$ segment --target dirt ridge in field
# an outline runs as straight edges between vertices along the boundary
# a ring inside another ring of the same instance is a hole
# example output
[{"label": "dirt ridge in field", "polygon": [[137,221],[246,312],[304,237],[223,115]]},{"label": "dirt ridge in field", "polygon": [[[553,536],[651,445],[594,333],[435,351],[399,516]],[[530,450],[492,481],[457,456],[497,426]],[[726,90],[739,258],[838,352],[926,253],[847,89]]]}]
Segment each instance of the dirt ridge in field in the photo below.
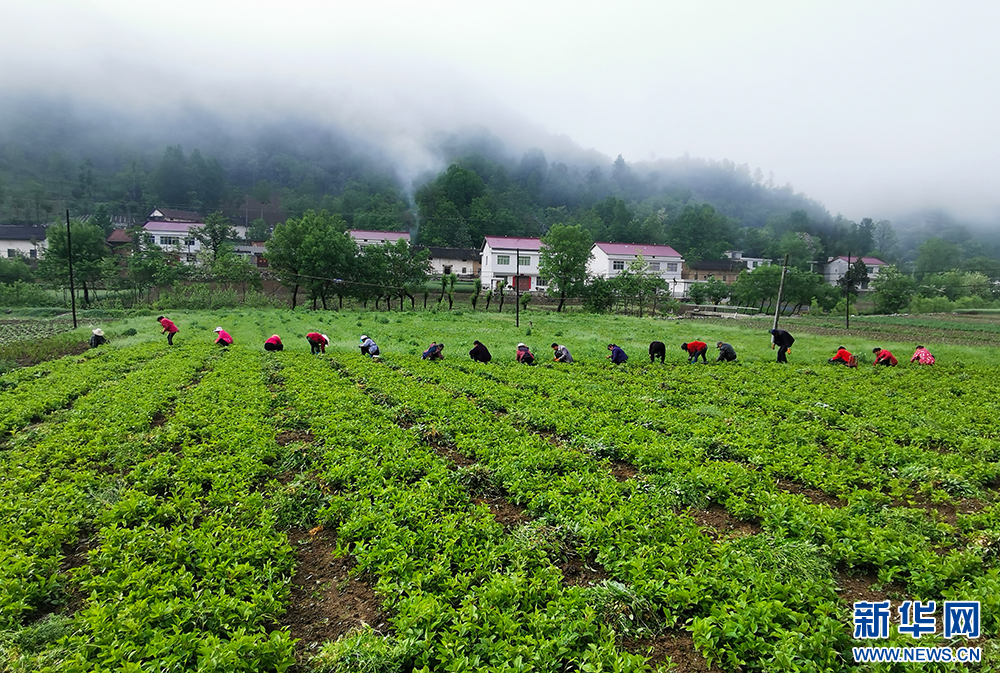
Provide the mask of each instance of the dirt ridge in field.
[{"label": "dirt ridge in field", "polygon": [[296,657],[301,662],[316,653],[321,645],[367,625],[383,636],[391,631],[388,619],[381,606],[382,602],[375,593],[373,582],[366,576],[351,576],[357,561],[351,556],[338,557],[333,554],[336,549],[333,534],[320,527],[312,530],[296,529],[289,531],[288,538],[296,556],[296,570],[292,580],[292,592],[285,615],[281,618],[279,626],[288,627],[290,635],[296,640]]}]

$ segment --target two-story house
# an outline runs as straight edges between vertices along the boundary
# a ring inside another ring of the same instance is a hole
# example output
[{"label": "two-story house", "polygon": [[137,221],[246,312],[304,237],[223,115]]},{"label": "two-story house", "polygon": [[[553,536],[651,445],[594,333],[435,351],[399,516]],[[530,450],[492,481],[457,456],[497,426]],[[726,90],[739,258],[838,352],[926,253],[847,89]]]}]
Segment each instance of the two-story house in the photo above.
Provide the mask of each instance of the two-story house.
[{"label": "two-story house", "polygon": [[500,281],[505,281],[508,287],[515,288],[521,291],[544,291],[548,284],[547,279],[539,278],[539,267],[541,243],[539,238],[493,236],[486,236],[480,253],[482,282],[484,288],[494,289]]},{"label": "two-story house", "polygon": [[666,245],[657,245],[597,242],[592,245],[592,256],[587,266],[588,274],[594,277],[613,278],[617,276],[641,255],[646,265],[647,273],[657,275],[667,283],[672,297],[679,298],[683,293],[683,286],[681,282],[683,258],[675,249]]},{"label": "two-story house", "polygon": [[[825,282],[835,286],[846,273],[850,265],[856,263],[857,257],[840,256],[829,258],[823,268],[822,274]],[[860,291],[867,291],[871,282],[877,277],[881,268],[888,265],[887,263],[877,258],[871,257],[862,257],[868,274],[868,281],[860,286]]]}]

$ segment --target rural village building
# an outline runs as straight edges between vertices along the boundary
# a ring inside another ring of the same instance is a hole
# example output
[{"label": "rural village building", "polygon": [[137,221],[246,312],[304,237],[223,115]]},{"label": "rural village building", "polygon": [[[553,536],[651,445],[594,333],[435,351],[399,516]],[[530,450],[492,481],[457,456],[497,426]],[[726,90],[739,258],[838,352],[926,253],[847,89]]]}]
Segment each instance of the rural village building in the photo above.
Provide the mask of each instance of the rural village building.
[{"label": "rural village building", "polygon": [[0,225],[0,254],[6,258],[22,257],[28,260],[39,259],[43,254],[46,244],[45,235],[46,227],[39,225]]},{"label": "rural village building", "polygon": [[682,269],[682,279],[697,282],[703,282],[713,278],[720,280],[729,285],[734,283],[739,273],[747,269],[746,265],[743,261],[727,260],[704,260],[696,262],[684,262]]},{"label": "rural village building", "polygon": [[[840,256],[838,257],[830,258],[823,267],[822,274],[825,282],[831,285],[836,285],[846,273],[849,267],[848,256]],[[878,275],[879,271],[882,267],[887,266],[887,263],[877,258],[871,257],[861,257],[864,261],[868,275],[868,282],[861,284],[860,291],[868,291],[869,285]],[[858,258],[856,257],[850,257],[850,264],[854,264]]]},{"label": "rural village building", "polygon": [[541,243],[539,238],[495,236],[486,236],[480,254],[482,283],[484,288],[495,289],[499,281],[505,281],[508,287],[515,288],[521,291],[544,291],[548,285],[547,279],[539,278],[539,267]]},{"label": "rural village building", "polygon": [[592,257],[587,266],[588,273],[593,277],[614,278],[627,268],[629,264],[641,255],[647,264],[648,273],[661,277],[669,285],[671,297],[678,298],[683,297],[685,285],[682,281],[682,273],[683,257],[672,247],[665,245],[656,245],[598,242],[592,246]]},{"label": "rural village building", "polygon": [[431,268],[431,274],[438,277],[454,273],[461,279],[467,280],[479,277],[481,263],[480,252],[470,248],[454,248],[429,246],[417,248],[428,250],[430,254],[429,261]]},{"label": "rural village building", "polygon": [[748,257],[743,255],[742,251],[734,250],[724,251],[724,255],[730,260],[740,262],[744,262],[747,270],[752,271],[761,266],[767,265],[771,265],[771,260],[764,258]]},{"label": "rural village building", "polygon": [[[197,262],[197,255],[203,248],[193,233],[204,224],[204,218],[198,213],[191,211],[183,211],[157,208],[150,213],[143,227],[146,242],[157,245],[169,253],[174,253],[179,261],[190,264]],[[247,226],[230,222],[240,238],[245,237]]]},{"label": "rural village building", "polygon": [[409,232],[365,230],[350,229],[347,232],[355,241],[361,249],[369,245],[377,245],[387,243],[395,243],[402,238],[409,244],[411,240]]}]

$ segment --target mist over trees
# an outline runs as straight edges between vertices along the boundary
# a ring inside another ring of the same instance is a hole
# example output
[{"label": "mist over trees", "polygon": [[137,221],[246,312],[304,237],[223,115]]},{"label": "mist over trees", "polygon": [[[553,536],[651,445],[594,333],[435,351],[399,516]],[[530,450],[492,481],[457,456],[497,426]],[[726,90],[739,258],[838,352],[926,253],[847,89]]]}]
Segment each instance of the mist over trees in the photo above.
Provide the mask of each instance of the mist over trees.
[{"label": "mist over trees", "polygon": [[323,210],[342,219],[347,228],[410,231],[417,244],[478,248],[484,235],[543,236],[555,225],[577,226],[596,241],[670,244],[689,260],[718,259],[724,250],[739,249],[751,257],[780,258],[787,254],[793,267],[807,272],[814,262],[836,255],[876,256],[920,277],[954,269],[1000,278],[1000,239],[935,213],[920,213],[896,223],[868,218],[856,222],[829,213],[825,207],[748,165],[687,157],[632,163],[620,155],[614,160],[581,150],[549,155],[537,148],[514,154],[499,138],[483,131],[430,138],[423,149],[437,157],[440,169],[419,174],[405,173],[398,163],[363,139],[303,116],[235,124],[205,110],[191,108],[142,120],[115,111],[82,109],[67,101],[25,99],[0,101],[0,222],[13,225],[52,222],[67,208],[106,230],[122,217],[140,221],[154,207],[222,213],[252,227],[256,238],[267,237],[278,223]]}]

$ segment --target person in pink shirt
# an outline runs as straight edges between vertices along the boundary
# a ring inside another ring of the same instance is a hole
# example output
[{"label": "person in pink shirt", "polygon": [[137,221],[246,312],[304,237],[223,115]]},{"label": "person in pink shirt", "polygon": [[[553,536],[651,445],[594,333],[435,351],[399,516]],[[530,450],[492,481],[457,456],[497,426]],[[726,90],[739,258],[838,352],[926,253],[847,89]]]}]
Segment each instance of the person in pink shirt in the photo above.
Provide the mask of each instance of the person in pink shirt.
[{"label": "person in pink shirt", "polygon": [[265,341],[264,346],[265,350],[270,351],[283,351],[283,344],[278,334],[273,335]]},{"label": "person in pink shirt", "polygon": [[168,345],[172,345],[173,336],[179,331],[176,325],[169,319],[163,316],[159,316],[157,320],[163,328],[163,333],[167,333],[168,337]]},{"label": "person in pink shirt", "polygon": [[220,326],[214,330],[217,335],[216,344],[225,347],[232,345],[233,341],[232,337]]},{"label": "person in pink shirt", "polygon": [[935,358],[926,348],[921,345],[918,345],[910,361],[912,364],[915,360],[918,364],[925,365],[933,365],[935,362]]}]

